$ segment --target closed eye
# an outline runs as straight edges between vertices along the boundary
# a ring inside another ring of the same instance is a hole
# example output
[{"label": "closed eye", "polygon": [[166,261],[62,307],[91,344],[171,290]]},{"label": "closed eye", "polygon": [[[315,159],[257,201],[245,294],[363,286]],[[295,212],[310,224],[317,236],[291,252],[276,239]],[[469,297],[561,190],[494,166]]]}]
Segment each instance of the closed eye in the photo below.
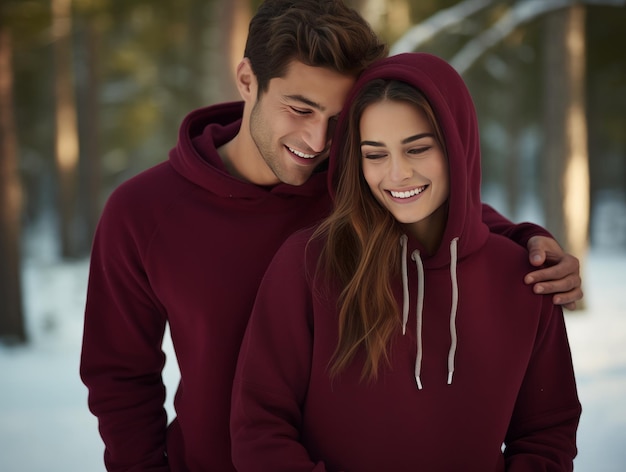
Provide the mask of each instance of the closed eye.
[{"label": "closed eye", "polygon": [[374,160],[383,158],[387,156],[388,154],[383,144],[378,142],[365,140],[360,143],[361,145],[361,152],[362,158],[367,159]]},{"label": "closed eye", "polygon": [[432,149],[432,146],[420,146],[422,147],[412,148],[408,150],[408,154],[417,155],[423,154],[424,153]]},{"label": "closed eye", "polygon": [[311,110],[298,108],[292,106],[290,107],[293,112],[299,115],[308,115],[312,113]]},{"label": "closed eye", "polygon": [[362,157],[365,159],[367,159],[374,160],[383,158],[387,156],[387,154],[385,153],[362,153]]}]

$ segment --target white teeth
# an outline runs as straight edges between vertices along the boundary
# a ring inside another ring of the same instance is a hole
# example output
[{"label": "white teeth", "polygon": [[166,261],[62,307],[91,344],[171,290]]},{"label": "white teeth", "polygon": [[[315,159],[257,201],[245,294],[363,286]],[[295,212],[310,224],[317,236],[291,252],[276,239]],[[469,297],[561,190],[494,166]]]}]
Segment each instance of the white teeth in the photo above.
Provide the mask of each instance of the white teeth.
[{"label": "white teeth", "polygon": [[392,197],[397,198],[408,198],[418,194],[424,191],[426,187],[421,187],[408,191],[400,192],[394,191],[390,191]]},{"label": "white teeth", "polygon": [[290,147],[287,148],[293,153],[299,157],[306,159],[311,159],[316,157],[318,155],[314,154],[306,154],[296,150]]}]

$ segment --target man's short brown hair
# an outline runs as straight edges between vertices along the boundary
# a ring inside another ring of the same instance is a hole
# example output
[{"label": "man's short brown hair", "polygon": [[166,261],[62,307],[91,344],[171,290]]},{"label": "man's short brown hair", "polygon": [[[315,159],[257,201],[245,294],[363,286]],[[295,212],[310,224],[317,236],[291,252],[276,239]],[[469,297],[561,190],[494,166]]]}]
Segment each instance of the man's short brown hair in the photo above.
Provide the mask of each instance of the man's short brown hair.
[{"label": "man's short brown hair", "polygon": [[244,54],[250,61],[252,69],[256,76],[260,93],[266,92],[270,79],[285,76],[288,65],[295,60],[309,66],[327,68],[339,73],[356,76],[373,61],[386,55],[387,49],[361,15],[340,0],[264,0],[250,23],[249,32]]}]

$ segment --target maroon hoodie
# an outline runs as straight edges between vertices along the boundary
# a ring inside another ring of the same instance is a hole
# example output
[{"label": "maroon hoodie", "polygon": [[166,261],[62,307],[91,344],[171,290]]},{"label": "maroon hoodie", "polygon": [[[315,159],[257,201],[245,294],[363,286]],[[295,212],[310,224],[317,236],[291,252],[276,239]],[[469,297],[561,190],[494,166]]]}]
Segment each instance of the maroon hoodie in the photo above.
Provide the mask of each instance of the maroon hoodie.
[{"label": "maroon hoodie", "polygon": [[[196,111],[188,116],[181,127],[179,142],[167,161],[125,182],[112,194],[103,213],[94,243],[90,270],[80,374],[89,389],[89,407],[99,419],[99,427],[106,446],[105,459],[107,470],[194,471],[232,471],[228,430],[231,387],[240,343],[261,277],[280,244],[297,229],[319,220],[329,209],[325,173],[313,175],[306,184],[298,187],[282,184],[267,188],[245,183],[228,175],[215,149],[235,136],[240,124],[242,105],[234,102]],[[176,418],[166,434],[165,393],[161,373],[165,360],[161,347],[166,322],[169,326],[182,379],[175,397]]]},{"label": "maroon hoodie", "polygon": [[[240,128],[242,103],[226,103],[192,112],[182,123],[178,143],[168,160],[125,182],[112,194],[104,210],[93,246],[85,318],[81,376],[89,391],[89,408],[98,417],[100,432],[105,444],[105,463],[109,471],[232,471],[228,418],[232,381],[240,344],[260,280],[272,257],[288,235],[319,220],[331,208],[326,186],[327,172],[315,173],[305,185],[262,187],[241,181],[227,174],[216,149],[233,138]],[[166,323],[170,325],[173,345],[182,379],[173,401],[177,416],[169,426],[164,407],[165,392],[161,374],[165,359],[161,347]],[[548,234],[540,228],[525,224],[515,226],[485,205],[484,218],[495,231],[503,232],[523,246],[532,234]]]},{"label": "maroon hoodie", "polygon": [[[550,296],[537,296],[522,280],[531,269],[525,249],[500,236],[490,234],[481,219],[479,134],[473,103],[461,77],[445,62],[428,54],[405,54],[382,60],[360,77],[348,103],[363,84],[375,78],[397,79],[414,85],[428,97],[443,131],[449,161],[450,177],[449,216],[439,251],[428,257],[417,242],[403,235],[403,272],[394,285],[401,320],[390,346],[390,366],[383,366],[376,382],[361,381],[364,355],[360,351],[350,366],[332,381],[327,373],[338,338],[337,296],[316,285],[314,274],[321,241],[307,245],[312,231],[302,231],[290,238],[277,253],[262,282],[243,343],[233,391],[231,430],[234,463],[238,471],[347,471],[351,472],[410,471],[571,471],[576,453],[576,431],[581,412],[561,308],[552,304]],[[345,113],[340,117],[335,144],[340,140],[345,123]],[[337,158],[335,147],[331,152],[331,171]]]}]

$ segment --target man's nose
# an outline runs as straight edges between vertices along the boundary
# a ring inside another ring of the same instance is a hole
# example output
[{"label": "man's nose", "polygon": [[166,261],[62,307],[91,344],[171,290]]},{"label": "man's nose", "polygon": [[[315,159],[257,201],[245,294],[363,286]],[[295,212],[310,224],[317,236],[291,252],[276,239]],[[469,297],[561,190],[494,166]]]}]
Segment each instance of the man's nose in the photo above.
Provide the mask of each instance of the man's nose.
[{"label": "man's nose", "polygon": [[314,153],[319,153],[325,150],[330,139],[328,124],[322,120],[318,120],[309,124],[305,138],[305,142]]}]

